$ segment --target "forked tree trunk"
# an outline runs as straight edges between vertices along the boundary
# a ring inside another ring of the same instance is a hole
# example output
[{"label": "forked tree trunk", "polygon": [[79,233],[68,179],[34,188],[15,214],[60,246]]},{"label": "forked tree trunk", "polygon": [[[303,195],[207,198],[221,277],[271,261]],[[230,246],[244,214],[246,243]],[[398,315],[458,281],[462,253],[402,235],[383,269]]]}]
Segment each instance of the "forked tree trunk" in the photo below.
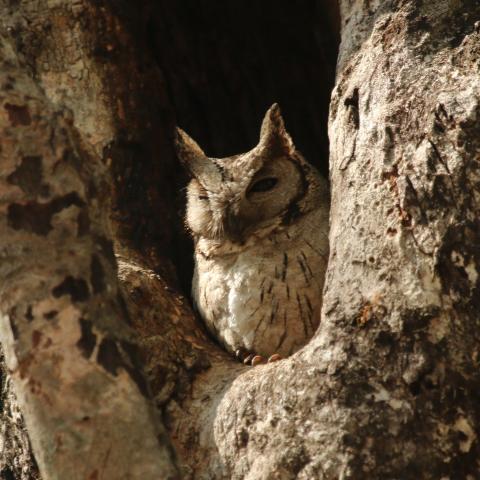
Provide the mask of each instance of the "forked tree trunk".
[{"label": "forked tree trunk", "polygon": [[[321,326],[308,346],[287,361],[241,373],[236,371],[222,376],[222,368],[208,370],[194,385],[193,398],[176,412],[176,444],[185,459],[192,458],[192,449],[198,452],[190,462],[195,478],[353,478],[477,478],[480,467],[479,429],[480,225],[480,8],[476,2],[361,2],[341,1],[342,35],[336,85],[332,97],[329,131],[331,144],[330,173],[332,186],[331,249]],[[191,418],[200,418],[192,427]]]},{"label": "forked tree trunk", "polygon": [[[15,39],[43,93],[23,72],[12,51],[2,47],[2,77],[2,253],[0,310],[3,318],[2,344],[43,478],[104,478],[164,478],[173,473],[165,437],[154,447],[153,436],[157,423],[137,386],[141,379],[130,355],[130,331],[121,320],[130,317],[142,349],[144,363],[157,406],[161,408],[182,477],[195,479],[478,478],[479,466],[480,363],[480,8],[475,1],[340,1],[342,32],[336,82],[330,109],[331,249],[321,326],[309,344],[299,353],[279,363],[250,369],[236,364],[203,334],[185,299],[172,290],[169,243],[161,233],[171,225],[161,217],[150,230],[161,244],[159,256],[146,230],[135,227],[147,225],[155,203],[141,190],[127,196],[132,171],[146,178],[150,169],[158,179],[173,160],[169,138],[173,118],[137,108],[145,103],[138,85],[154,81],[144,70],[147,60],[135,57],[138,45],[131,22],[104,4],[59,2],[53,7],[24,0],[15,11],[2,6],[5,22],[14,22]],[[93,159],[97,153],[115,176],[113,234],[120,257],[119,280],[129,312],[122,312],[110,252],[96,249],[106,234],[101,165]],[[81,75],[77,58],[62,58],[53,42],[38,43],[45,26],[47,10],[50,35],[82,51]],[[94,440],[101,431],[110,437],[111,449],[102,450]],[[75,119],[56,113],[50,102],[68,105]],[[143,433],[144,445],[133,450],[124,446]],[[130,90],[122,91],[114,79],[124,79],[127,68]],[[115,471],[110,455],[120,458],[125,453],[126,459]],[[168,193],[155,199],[169,212]],[[76,380],[92,375],[97,389]],[[80,21],[73,30],[67,21],[73,11]],[[99,29],[89,28],[88,13],[98,20]],[[146,135],[140,125],[156,121]],[[158,165],[148,154],[161,152]]]}]

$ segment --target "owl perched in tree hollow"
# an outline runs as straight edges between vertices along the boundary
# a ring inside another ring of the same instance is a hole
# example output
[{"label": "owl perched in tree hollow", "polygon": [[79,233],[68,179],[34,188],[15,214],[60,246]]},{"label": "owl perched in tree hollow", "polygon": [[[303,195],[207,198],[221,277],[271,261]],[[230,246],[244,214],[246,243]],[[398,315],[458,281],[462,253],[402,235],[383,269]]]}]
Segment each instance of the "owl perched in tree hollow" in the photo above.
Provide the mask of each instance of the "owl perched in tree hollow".
[{"label": "owl perched in tree hollow", "polygon": [[313,335],[319,323],[323,284],[328,256],[329,195],[327,182],[298,152],[285,128],[278,105],[274,104],[267,112],[263,121],[258,145],[246,153],[222,159],[208,158],[198,145],[182,130],[177,129],[176,145],[178,156],[193,177],[188,187],[186,222],[193,235],[195,244],[195,269],[192,289],[194,302],[208,329],[225,347],[228,351],[254,353],[266,358],[274,354],[287,357],[305,344]]}]

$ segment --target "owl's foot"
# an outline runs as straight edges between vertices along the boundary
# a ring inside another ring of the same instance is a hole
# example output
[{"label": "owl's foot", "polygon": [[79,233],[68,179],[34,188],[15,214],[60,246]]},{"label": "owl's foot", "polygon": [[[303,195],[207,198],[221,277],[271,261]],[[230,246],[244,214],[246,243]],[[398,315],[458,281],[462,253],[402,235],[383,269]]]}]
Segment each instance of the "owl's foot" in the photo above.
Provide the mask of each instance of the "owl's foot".
[{"label": "owl's foot", "polygon": [[268,359],[268,363],[272,363],[278,361],[282,359],[282,356],[279,354],[272,354]]},{"label": "owl's foot", "polygon": [[240,361],[246,365],[255,366],[264,363],[266,363],[266,359],[264,357],[253,352],[247,351],[246,349],[240,348],[235,353],[236,358]]},{"label": "owl's foot", "polygon": [[266,363],[270,363],[281,360],[283,358],[278,354],[274,354],[269,357],[267,361],[265,357],[248,351],[240,347],[235,353],[236,358],[240,361],[246,365],[256,366],[257,365]]},{"label": "owl's foot", "polygon": [[250,352],[243,348],[240,348],[235,351],[235,356],[237,360],[245,364],[246,364],[250,363],[254,356],[254,354]]}]

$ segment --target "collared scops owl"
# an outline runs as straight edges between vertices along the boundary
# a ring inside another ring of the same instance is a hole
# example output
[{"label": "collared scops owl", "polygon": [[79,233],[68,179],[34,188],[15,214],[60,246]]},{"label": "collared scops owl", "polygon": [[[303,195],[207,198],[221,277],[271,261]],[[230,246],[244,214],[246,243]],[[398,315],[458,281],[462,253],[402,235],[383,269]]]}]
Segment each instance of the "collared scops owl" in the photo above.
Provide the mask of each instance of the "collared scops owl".
[{"label": "collared scops owl", "polygon": [[177,155],[192,176],[187,195],[186,223],[193,236],[195,245],[195,266],[192,289],[194,304],[212,335],[230,352],[252,352],[266,358],[274,354],[286,357],[301,348],[313,335],[319,325],[323,285],[328,256],[329,195],[327,182],[298,152],[285,128],[278,104],[274,104],[267,112],[263,121],[258,145],[248,152],[221,159],[207,157],[200,147],[183,130],[177,129],[176,140]]}]

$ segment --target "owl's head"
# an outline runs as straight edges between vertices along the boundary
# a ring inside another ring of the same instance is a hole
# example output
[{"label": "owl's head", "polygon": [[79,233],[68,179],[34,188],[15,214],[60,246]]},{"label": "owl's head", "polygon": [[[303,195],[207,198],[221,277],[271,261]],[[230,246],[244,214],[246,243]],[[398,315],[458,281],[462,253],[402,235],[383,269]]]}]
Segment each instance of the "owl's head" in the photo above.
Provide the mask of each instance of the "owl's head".
[{"label": "owl's head", "polygon": [[259,142],[256,147],[245,153],[221,159],[207,157],[198,144],[181,129],[177,129],[176,140],[177,155],[192,177],[188,189],[186,222],[194,236],[220,241],[229,240],[234,243],[242,244],[252,236],[261,237],[278,228],[289,225],[302,215],[316,206],[321,194],[318,174],[305,160],[296,149],[285,127],[278,105],[274,104],[267,112],[262,123]]}]

